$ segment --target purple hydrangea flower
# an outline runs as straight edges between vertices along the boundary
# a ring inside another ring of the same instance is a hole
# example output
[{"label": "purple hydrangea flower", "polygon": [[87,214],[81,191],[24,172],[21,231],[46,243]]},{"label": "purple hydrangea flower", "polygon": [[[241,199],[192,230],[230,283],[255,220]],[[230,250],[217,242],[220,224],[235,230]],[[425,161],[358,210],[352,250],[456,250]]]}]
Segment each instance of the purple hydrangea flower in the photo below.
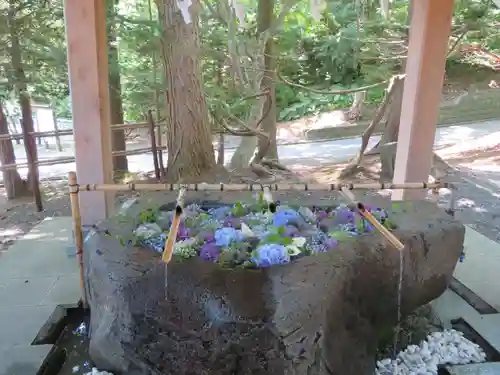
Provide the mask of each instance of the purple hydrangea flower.
[{"label": "purple hydrangea flower", "polygon": [[180,223],[177,234],[177,240],[184,240],[188,238],[189,238],[189,229],[185,227],[183,223]]},{"label": "purple hydrangea flower", "polygon": [[349,224],[354,223],[355,216],[354,212],[351,211],[347,209],[343,209],[335,212],[335,217],[338,219],[340,224]]},{"label": "purple hydrangea flower", "polygon": [[334,238],[330,238],[329,236],[329,238],[325,240],[325,245],[327,246],[328,250],[334,249],[338,247],[338,240]]},{"label": "purple hydrangea flower", "polygon": [[243,241],[244,237],[243,233],[239,230],[233,228],[227,227],[215,230],[214,236],[216,245],[224,248],[229,246],[233,242],[239,242]]},{"label": "purple hydrangea flower", "polygon": [[218,258],[221,252],[221,248],[214,243],[206,243],[201,247],[200,252],[200,256],[203,260],[212,261],[216,261]]},{"label": "purple hydrangea flower", "polygon": [[199,234],[199,237],[205,242],[214,242],[215,238],[214,237],[214,233],[209,231],[207,231]]},{"label": "purple hydrangea flower", "polygon": [[278,227],[287,225],[290,221],[300,221],[301,218],[299,213],[293,210],[289,209],[285,209],[277,212],[273,215],[273,225]]},{"label": "purple hydrangea flower", "polygon": [[300,234],[298,228],[294,227],[296,226],[291,226],[289,225],[285,227],[284,237],[292,237],[296,236]]},{"label": "purple hydrangea flower", "polygon": [[256,266],[260,268],[264,268],[269,267],[273,265],[286,264],[290,262],[290,257],[287,250],[285,246],[277,244],[265,244],[257,248],[251,260]]},{"label": "purple hydrangea flower", "polygon": [[323,210],[315,212],[316,216],[319,220],[328,218],[328,213],[326,211]]}]

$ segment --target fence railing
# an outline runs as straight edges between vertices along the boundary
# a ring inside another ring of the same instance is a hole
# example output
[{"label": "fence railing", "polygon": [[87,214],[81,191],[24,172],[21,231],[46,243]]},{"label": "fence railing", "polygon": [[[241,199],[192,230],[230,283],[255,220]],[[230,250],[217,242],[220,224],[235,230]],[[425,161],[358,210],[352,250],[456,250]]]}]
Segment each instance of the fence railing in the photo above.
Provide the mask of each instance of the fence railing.
[{"label": "fence railing", "polygon": [[[163,164],[163,157],[162,152],[167,148],[161,145],[161,129],[163,124],[159,123],[155,124],[151,111],[147,117],[148,121],[139,123],[115,124],[111,125],[111,131],[136,130],[145,128],[149,129],[149,134],[150,146],[131,150],[112,150],[111,157],[139,155],[152,152],[155,175],[158,181],[164,176],[165,170]],[[33,194],[38,211],[43,211],[39,186],[39,178],[38,167],[72,163],[76,160],[74,156],[59,157],[42,160],[38,160],[38,153],[36,153],[36,158],[27,158],[28,162],[19,163],[5,164],[0,167],[1,172],[23,168],[27,168],[36,172],[31,180]],[[0,146],[3,141],[24,140],[24,146],[27,156],[33,153],[30,147],[36,147],[36,138],[44,138],[74,135],[73,129],[63,129],[43,132],[30,132],[26,134],[0,134]]]}]

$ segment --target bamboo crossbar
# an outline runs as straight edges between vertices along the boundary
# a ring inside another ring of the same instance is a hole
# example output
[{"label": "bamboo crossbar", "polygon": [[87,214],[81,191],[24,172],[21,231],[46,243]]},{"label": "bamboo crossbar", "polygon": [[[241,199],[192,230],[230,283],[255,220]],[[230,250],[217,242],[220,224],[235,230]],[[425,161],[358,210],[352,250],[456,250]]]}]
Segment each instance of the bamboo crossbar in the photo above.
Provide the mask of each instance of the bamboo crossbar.
[{"label": "bamboo crossbar", "polygon": [[194,184],[167,184],[163,183],[147,184],[136,183],[128,184],[86,184],[70,186],[70,192],[89,191],[105,191],[114,192],[137,191],[178,191],[183,188],[187,191],[264,191],[266,187],[270,191],[342,191],[343,189],[352,190],[380,190],[411,189],[454,189],[453,184],[448,182],[437,182],[427,183],[425,182],[396,184],[392,183],[363,183],[357,184],[341,182],[335,182],[328,184],[308,184],[300,183],[288,184],[284,183],[272,184],[208,184],[204,183]]}]

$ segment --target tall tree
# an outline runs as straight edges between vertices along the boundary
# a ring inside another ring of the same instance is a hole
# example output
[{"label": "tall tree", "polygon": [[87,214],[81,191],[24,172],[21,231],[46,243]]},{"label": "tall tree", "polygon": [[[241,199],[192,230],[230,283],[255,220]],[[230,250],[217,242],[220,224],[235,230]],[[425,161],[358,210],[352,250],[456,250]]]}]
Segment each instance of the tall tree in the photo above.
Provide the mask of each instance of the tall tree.
[{"label": "tall tree", "polygon": [[[120,0],[107,0],[108,36],[108,41],[109,79],[111,124],[120,124],[124,123],[124,118],[123,107],[120,69],[118,48],[117,35],[116,9]],[[112,133],[112,146],[113,150],[126,150],[126,138],[124,130],[114,130]],[[128,171],[128,164],[126,155],[113,157],[113,166],[114,170],[124,172]]]},{"label": "tall tree", "polygon": [[211,136],[207,104],[205,99],[201,75],[200,58],[200,46],[198,24],[199,0],[193,0],[189,9],[178,9],[180,2],[173,0],[157,0],[158,8],[163,31],[162,50],[166,89],[165,101],[166,109],[168,165],[167,172],[167,179],[172,180],[195,178],[216,165]]},{"label": "tall tree", "polygon": [[22,21],[26,18],[19,12],[20,6],[16,0],[10,0],[7,15],[7,20],[10,36],[10,52],[12,75],[13,85],[19,104],[22,116],[22,128],[24,136],[25,148],[29,165],[29,172],[28,179],[31,183],[29,185],[32,189],[37,201],[38,208],[41,209],[40,195],[38,181],[38,168],[29,161],[37,161],[37,149],[35,139],[26,135],[34,130],[34,124],[32,114],[31,99],[28,91],[27,82],[22,56],[22,49],[20,37],[20,32],[22,29]]}]

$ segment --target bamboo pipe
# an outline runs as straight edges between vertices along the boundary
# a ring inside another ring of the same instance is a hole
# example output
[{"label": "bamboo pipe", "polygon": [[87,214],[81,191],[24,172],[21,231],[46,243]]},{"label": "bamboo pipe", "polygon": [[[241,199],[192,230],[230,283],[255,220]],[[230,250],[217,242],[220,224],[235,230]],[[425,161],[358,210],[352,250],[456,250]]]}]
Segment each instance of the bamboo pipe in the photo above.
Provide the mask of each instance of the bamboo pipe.
[{"label": "bamboo pipe", "polygon": [[79,199],[77,176],[75,172],[69,172],[68,178],[70,193],[71,208],[73,223],[73,232],[75,241],[76,253],[79,266],[80,285],[82,296],[82,304],[84,309],[88,309],[88,303],[87,292],[85,286],[84,261],[83,257],[84,245]]},{"label": "bamboo pipe", "polygon": [[263,188],[263,198],[266,202],[268,206],[268,210],[272,213],[275,213],[277,208],[273,198],[269,187],[265,186]]},{"label": "bamboo pipe", "polygon": [[[91,184],[81,185],[77,187],[77,191],[112,191],[116,192],[121,191],[178,191],[182,189],[186,191],[257,191],[262,190],[262,184],[208,184],[204,183],[196,184],[166,184],[162,183],[152,184],[135,184]],[[269,192],[274,191],[287,191],[291,190],[300,191],[328,191],[357,190],[412,189],[439,189],[443,188],[454,189],[453,184],[446,182],[439,182],[429,183],[425,182],[396,184],[390,183],[380,183],[352,184],[340,182],[335,182],[328,184],[305,184],[301,183],[293,184],[288,184],[284,183],[267,185]]]},{"label": "bamboo pipe", "polygon": [[184,198],[186,191],[186,189],[181,188],[178,194],[175,212],[174,217],[172,222],[167,240],[165,244],[164,250],[162,255],[162,259],[165,263],[169,263],[171,259],[178,231],[183,211],[184,203]]},{"label": "bamboo pipe", "polygon": [[398,250],[404,250],[404,244],[392,233],[386,228],[368,211],[367,211],[362,203],[357,201],[356,200],[352,192],[346,189],[342,189],[342,193],[351,203],[355,204],[360,214],[381,233],[384,238],[390,243]]}]

